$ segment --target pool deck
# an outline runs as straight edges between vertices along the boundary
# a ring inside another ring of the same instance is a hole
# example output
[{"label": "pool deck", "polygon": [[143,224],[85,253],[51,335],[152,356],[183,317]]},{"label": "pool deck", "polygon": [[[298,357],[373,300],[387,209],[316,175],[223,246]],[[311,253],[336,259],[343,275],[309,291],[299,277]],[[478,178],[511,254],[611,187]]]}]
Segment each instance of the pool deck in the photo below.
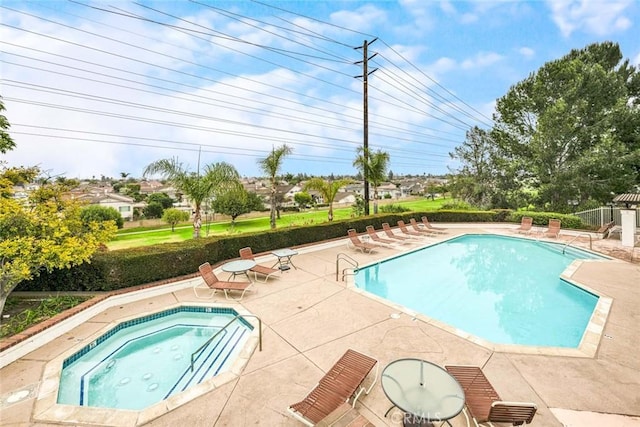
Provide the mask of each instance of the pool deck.
[{"label": "pool deck", "polygon": [[[640,362],[636,342],[640,329],[640,251],[620,248],[619,241],[593,240],[594,250],[636,261],[632,263],[620,260],[583,262],[573,272],[571,278],[612,299],[610,311],[594,357],[573,357],[562,354],[552,355],[547,351],[521,353],[488,348],[430,322],[372,298],[336,279],[336,256],[344,252],[362,265],[407,250],[383,248],[369,255],[347,248],[346,240],[313,247],[300,248],[293,260],[296,267],[265,283],[256,282],[256,292],[246,294],[240,305],[263,320],[263,351],[255,350],[239,377],[150,421],[137,424],[154,427],[182,425],[195,426],[303,426],[286,412],[288,405],[301,400],[346,349],[351,348],[378,358],[381,367],[398,358],[417,357],[439,364],[466,364],[480,366],[504,400],[536,402],[539,409],[531,426],[609,426],[640,427]],[[74,326],[58,337],[48,337],[47,331],[32,338],[39,347],[0,369],[0,426],[51,426],[60,424],[38,421],[36,397],[45,386],[41,381],[46,364],[94,335],[112,321],[159,310],[177,304],[203,301],[194,296],[192,285],[199,280],[191,278],[167,287],[171,292],[161,293],[154,287],[154,296],[113,306]],[[384,417],[390,403],[384,395],[379,379],[370,394],[360,398],[356,408],[377,426],[401,426],[401,416],[397,410]],[[492,232],[514,236],[514,226],[460,225],[442,225],[448,227],[448,234],[435,238],[425,238],[421,246],[459,234]],[[463,415],[451,420],[454,427],[466,425]],[[215,294],[214,301],[227,303],[223,295]],[[267,264],[274,256],[264,256],[257,259]],[[574,244],[588,247],[588,240],[578,240]],[[573,238],[571,233],[560,236],[563,242]],[[106,420],[85,425],[110,425]]]}]

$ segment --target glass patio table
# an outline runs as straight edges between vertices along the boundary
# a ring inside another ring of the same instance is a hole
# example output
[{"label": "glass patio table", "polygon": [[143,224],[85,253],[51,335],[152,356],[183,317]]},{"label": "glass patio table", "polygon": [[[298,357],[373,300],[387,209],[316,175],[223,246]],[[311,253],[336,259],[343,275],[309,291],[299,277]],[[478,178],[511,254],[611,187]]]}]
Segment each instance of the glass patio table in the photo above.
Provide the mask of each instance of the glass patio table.
[{"label": "glass patio table", "polygon": [[235,279],[236,276],[240,274],[244,274],[250,282],[251,280],[247,271],[256,266],[256,262],[252,260],[236,260],[234,261],[228,262],[222,265],[222,270],[226,272],[231,273],[230,279]]},{"label": "glass patio table", "polygon": [[290,269],[291,266],[297,269],[297,268],[293,263],[291,259],[294,256],[298,254],[298,252],[289,248],[274,250],[271,253],[278,258],[276,262],[273,266],[274,267],[277,265],[279,269],[283,271]]},{"label": "glass patio table", "polygon": [[443,368],[433,363],[419,359],[411,358],[406,358],[393,361],[384,368],[381,375],[381,382],[384,393],[393,404],[385,414],[385,418],[395,406],[404,412],[403,422],[405,426],[429,425],[431,421],[444,421],[451,425],[448,420],[455,417],[463,410],[465,402],[465,395],[459,383]]}]

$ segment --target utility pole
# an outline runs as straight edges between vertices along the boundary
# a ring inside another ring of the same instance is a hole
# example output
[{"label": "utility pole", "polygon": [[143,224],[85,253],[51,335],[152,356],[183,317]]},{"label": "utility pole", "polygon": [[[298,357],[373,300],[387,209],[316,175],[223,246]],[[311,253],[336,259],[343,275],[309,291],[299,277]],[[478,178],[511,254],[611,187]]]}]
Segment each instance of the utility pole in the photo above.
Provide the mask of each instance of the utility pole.
[{"label": "utility pole", "polygon": [[363,60],[355,63],[356,64],[362,63],[363,69],[363,74],[355,77],[358,78],[363,77],[363,146],[364,166],[363,170],[364,192],[364,202],[365,200],[364,212],[365,216],[368,216],[370,212],[369,207],[369,175],[368,177],[369,163],[368,134],[368,76],[377,70],[368,71],[368,61],[377,55],[376,53],[370,57],[368,55],[368,45],[376,41],[377,37],[369,43],[367,40],[364,40],[363,45],[355,48],[356,49],[363,49]]}]

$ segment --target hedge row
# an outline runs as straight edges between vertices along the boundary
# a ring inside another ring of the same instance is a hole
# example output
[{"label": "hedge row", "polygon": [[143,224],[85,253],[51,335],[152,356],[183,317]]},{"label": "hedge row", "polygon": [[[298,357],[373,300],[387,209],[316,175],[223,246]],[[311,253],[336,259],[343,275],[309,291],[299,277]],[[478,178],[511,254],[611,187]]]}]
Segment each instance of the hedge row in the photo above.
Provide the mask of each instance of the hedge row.
[{"label": "hedge row", "polygon": [[[23,291],[107,291],[139,285],[182,276],[197,272],[199,265],[206,261],[214,264],[237,257],[240,248],[250,246],[254,253],[268,252],[275,249],[303,245],[346,236],[347,229],[353,228],[363,233],[368,224],[379,230],[386,221],[394,227],[399,219],[409,223],[410,217],[420,221],[421,216],[427,215],[431,222],[500,222],[509,221],[520,222],[520,212],[515,213],[508,210],[496,210],[494,211],[449,211],[415,212],[400,214],[384,214],[298,227],[283,228],[272,231],[239,234],[221,237],[211,237],[188,241],[97,253],[93,257],[91,263],[42,274],[32,280],[21,283],[17,289]],[[535,224],[546,225],[545,214],[552,218],[560,218],[564,227],[569,221],[562,215],[536,213],[534,220]]]},{"label": "hedge row", "polygon": [[515,222],[520,223],[523,216],[532,217],[534,225],[547,226],[550,219],[560,219],[562,228],[569,229],[579,229],[584,227],[580,218],[576,216],[572,215],[556,213],[544,212],[516,211],[518,212],[511,212],[509,219],[510,222]]}]

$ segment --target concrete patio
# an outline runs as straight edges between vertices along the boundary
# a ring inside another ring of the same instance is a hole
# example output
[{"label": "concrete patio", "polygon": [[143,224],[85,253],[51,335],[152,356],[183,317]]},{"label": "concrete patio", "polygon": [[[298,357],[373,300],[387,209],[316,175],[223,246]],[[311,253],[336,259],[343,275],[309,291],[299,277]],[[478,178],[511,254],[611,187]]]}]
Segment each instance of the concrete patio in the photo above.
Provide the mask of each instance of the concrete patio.
[{"label": "concrete patio", "polygon": [[[358,292],[342,281],[336,281],[336,255],[342,251],[363,264],[392,255],[399,249],[382,249],[370,255],[347,249],[344,242],[323,245],[318,251],[314,247],[300,248],[294,262],[297,267],[266,283],[256,283],[256,292],[246,295],[240,305],[263,320],[263,351],[255,351],[239,377],[153,420],[139,424],[152,427],[183,425],[198,426],[302,426],[285,411],[289,405],[302,399],[346,349],[351,348],[378,358],[381,368],[391,361],[403,357],[416,357],[440,364],[467,364],[480,366],[505,401],[535,401],[539,409],[531,426],[640,426],[640,363],[636,343],[640,329],[640,264],[617,260],[582,263],[571,277],[614,300],[595,357],[576,357],[498,351],[484,347]],[[89,338],[115,319],[148,313],[178,303],[199,302],[192,290],[193,280],[186,280],[171,292],[108,308],[60,336],[48,341],[43,337],[39,348],[0,369],[0,426],[51,426],[59,424],[37,421],[36,401],[45,365],[51,360]],[[390,405],[378,381],[371,393],[358,401],[357,409],[378,426],[401,426],[402,415],[396,410],[383,417]],[[467,232],[494,232],[513,235],[512,227],[454,226],[440,239]],[[464,416],[460,415],[451,421],[455,427],[466,425]],[[223,295],[216,294],[214,299],[226,303]],[[427,238],[423,244],[435,243],[436,238]],[[94,425],[109,425],[108,420]],[[605,242],[602,249],[614,243]]]}]

